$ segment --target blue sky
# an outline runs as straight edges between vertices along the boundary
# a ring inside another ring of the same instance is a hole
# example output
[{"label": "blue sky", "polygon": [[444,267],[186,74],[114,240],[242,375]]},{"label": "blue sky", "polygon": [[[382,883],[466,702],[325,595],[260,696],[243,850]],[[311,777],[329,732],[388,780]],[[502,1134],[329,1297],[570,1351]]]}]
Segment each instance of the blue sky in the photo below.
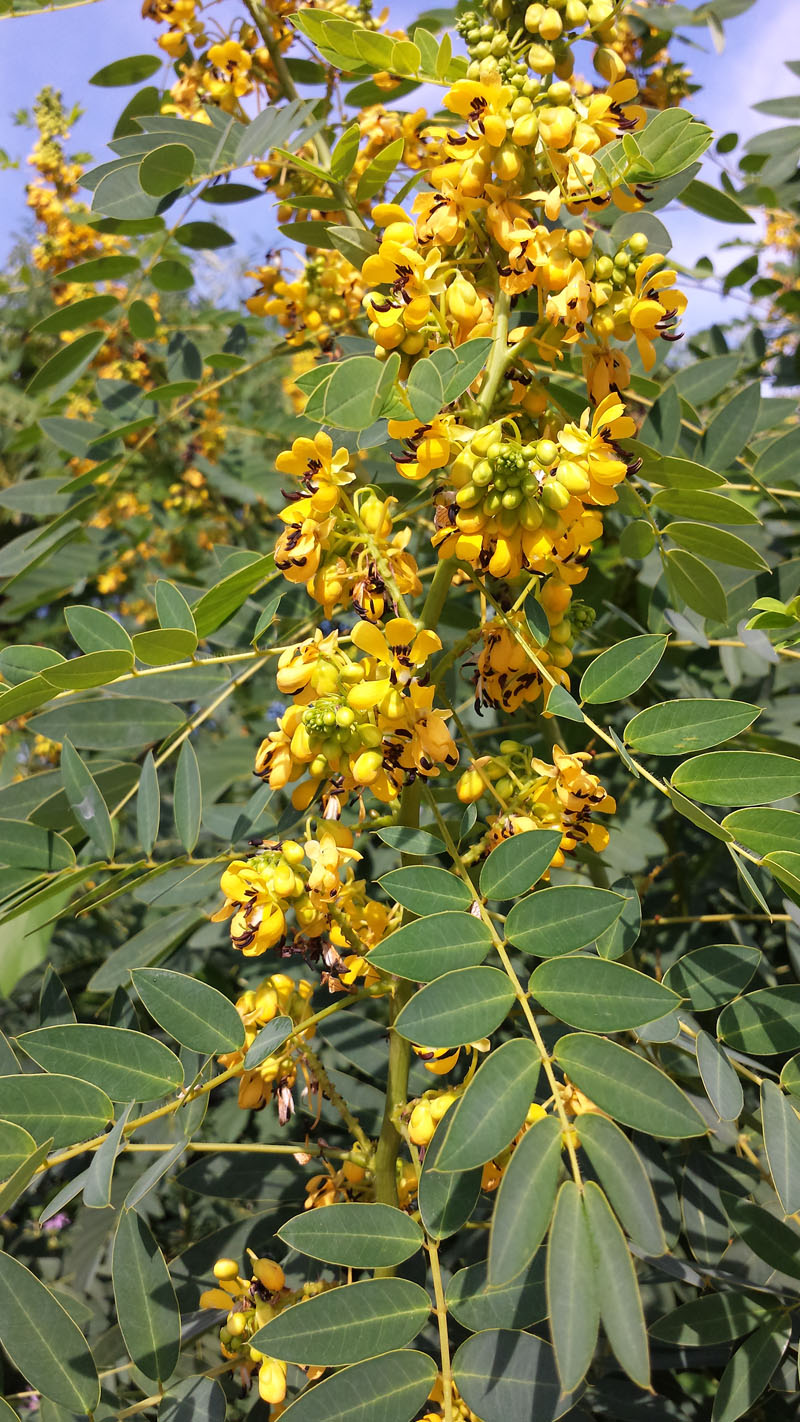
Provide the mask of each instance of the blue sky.
[{"label": "blue sky", "polygon": [[[25,158],[30,145],[30,134],[12,123],[15,110],[30,107],[37,91],[47,82],[62,90],[67,105],[78,101],[86,111],[73,133],[72,149],[91,151],[99,162],[105,157],[105,142],[132,90],[92,88],[87,80],[98,68],[124,55],[155,51],[156,26],[141,19],[138,0],[99,0],[66,10],[0,21],[0,146],[21,166],[0,172],[0,261],[27,224],[24,189],[28,174]],[[689,32],[696,46],[674,53],[690,66],[703,91],[692,99],[692,109],[720,135],[733,130],[743,138],[777,122],[752,112],[751,105],[762,99],[796,91],[797,79],[781,65],[778,56],[795,57],[787,42],[797,35],[797,0],[757,0],[751,11],[725,24],[727,43],[722,56],[715,53],[708,31],[699,27]],[[673,255],[685,265],[692,265],[701,255],[712,255],[716,246],[754,231],[711,222],[677,206],[665,219],[673,237]],[[225,220],[240,241],[241,255],[256,261],[269,244],[271,233],[265,229],[264,203],[254,203],[226,209]],[[722,301],[715,291],[691,292],[691,325],[696,327],[740,310],[737,300]],[[714,264],[722,273],[742,257],[736,248],[720,253]],[[402,0],[391,11],[398,21],[408,20],[417,8]],[[224,0],[210,14],[240,13],[240,6]],[[712,162],[707,162],[707,178],[714,182]]]}]

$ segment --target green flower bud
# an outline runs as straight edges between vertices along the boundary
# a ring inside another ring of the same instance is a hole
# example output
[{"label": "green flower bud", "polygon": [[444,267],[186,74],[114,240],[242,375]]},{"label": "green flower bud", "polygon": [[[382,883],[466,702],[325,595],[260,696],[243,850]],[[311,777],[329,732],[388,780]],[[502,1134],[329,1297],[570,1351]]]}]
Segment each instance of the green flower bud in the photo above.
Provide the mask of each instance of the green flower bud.
[{"label": "green flower bud", "polygon": [[551,439],[541,439],[536,446],[536,456],[541,466],[545,468],[549,467],[554,463],[558,456],[558,447]]},{"label": "green flower bud", "polygon": [[456,501],[460,508],[467,509],[471,508],[480,503],[483,497],[481,489],[473,483],[469,483],[460,489],[456,496]]},{"label": "green flower bud", "polygon": [[536,74],[547,75],[554,71],[556,62],[552,51],[542,44],[532,44],[528,52],[528,65]]},{"label": "green flower bud", "polygon": [[571,495],[558,481],[550,480],[543,485],[541,497],[546,509],[559,512],[568,505]]}]

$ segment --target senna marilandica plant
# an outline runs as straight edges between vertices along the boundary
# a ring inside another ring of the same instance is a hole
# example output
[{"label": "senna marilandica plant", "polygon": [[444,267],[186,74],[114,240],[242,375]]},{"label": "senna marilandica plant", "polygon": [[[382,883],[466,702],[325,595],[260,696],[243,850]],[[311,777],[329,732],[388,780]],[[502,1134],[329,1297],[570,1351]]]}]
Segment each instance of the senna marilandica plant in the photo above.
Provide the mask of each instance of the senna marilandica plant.
[{"label": "senna marilandica plant", "polygon": [[[88,171],[67,153],[72,116],[52,88],[37,96],[29,200],[38,235],[3,288],[6,359],[0,780],[0,1164],[3,1415],[201,1422],[289,1414],[294,1422],[550,1422],[558,1417],[729,1422],[796,1417],[800,1261],[800,886],[796,506],[797,127],[772,129],[727,167],[737,135],[719,139],[720,189],[695,177],[713,132],[682,106],[695,90],[672,33],[736,16],[747,0],[702,5],[500,0],[426,15],[404,28],[360,5],[144,0],[159,50],[109,64],[92,83],[137,86],[110,139],[111,157]],[[675,203],[759,234],[722,284],[749,296],[740,323],[681,340],[686,294],[709,270],[673,260],[662,210]],[[224,208],[259,198],[269,247],[233,306]],[[792,96],[761,106],[783,118],[799,113]]]}]

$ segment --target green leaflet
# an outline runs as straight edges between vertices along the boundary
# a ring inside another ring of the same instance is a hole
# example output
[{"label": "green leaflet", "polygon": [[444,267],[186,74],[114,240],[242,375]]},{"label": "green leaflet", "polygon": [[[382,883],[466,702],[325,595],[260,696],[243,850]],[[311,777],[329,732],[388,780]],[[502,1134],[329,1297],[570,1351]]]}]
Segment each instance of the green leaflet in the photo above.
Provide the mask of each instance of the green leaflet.
[{"label": "green leaflet", "polygon": [[480,880],[481,893],[492,899],[504,899],[516,897],[531,888],[549,867],[560,843],[560,835],[554,831],[528,831],[507,839],[493,849],[481,869]]},{"label": "green leaflet", "polygon": [[637,751],[653,755],[675,755],[704,749],[729,739],[747,728],[762,713],[759,708],[749,703],[709,699],[665,702],[641,712],[630,721],[625,730],[625,741]]},{"label": "green leaflet", "polygon": [[678,1139],[705,1134],[705,1124],[687,1097],[673,1081],[643,1057],[603,1037],[582,1033],[566,1035],[558,1041],[554,1055],[567,1074],[596,1104],[621,1123],[654,1135]]},{"label": "green leaflet", "polygon": [[466,1171],[481,1165],[495,1156],[511,1141],[521,1127],[534,1094],[539,1073],[539,1057],[532,1043],[518,1037],[498,1047],[481,1065],[464,1093],[446,1115],[442,1142],[435,1164],[436,1171]]},{"label": "green leaflet", "polygon": [[4,1306],[0,1323],[0,1340],[16,1366],[32,1387],[57,1404],[79,1414],[93,1411],[100,1399],[100,1386],[92,1356],[83,1336],[67,1312],[48,1289],[22,1264],[4,1253],[0,1255],[0,1280],[3,1286]]},{"label": "green leaflet", "polygon": [[17,1039],[20,1046],[46,1071],[73,1075],[104,1089],[113,1101],[145,1101],[156,1100],[179,1089],[183,1082],[183,1070],[179,1061],[164,1044],[142,1033],[118,1027],[75,1023],[65,1023],[41,1028],[23,1034]]},{"label": "green leaflet", "polygon": [[749,806],[777,800],[800,792],[800,759],[766,752],[744,751],[719,751],[697,756],[683,763],[672,775],[672,785],[683,794],[707,804],[719,806]]},{"label": "green leaflet", "polygon": [[107,1094],[92,1083],[56,1073],[38,1074],[22,1073],[0,1078],[3,1118],[22,1127],[30,1133],[38,1143],[52,1137],[56,1149],[91,1137],[102,1131],[113,1118],[112,1104]]},{"label": "green leaflet", "polygon": [[329,1205],[324,1212],[308,1211],[286,1222],[277,1233],[292,1248],[313,1258],[357,1268],[374,1268],[398,1264],[421,1248],[422,1236],[418,1225],[399,1209],[383,1204],[348,1204]]},{"label": "green leaflet", "polygon": [[163,1382],[172,1375],[180,1350],[180,1313],[164,1259],[147,1225],[134,1211],[125,1208],[120,1215],[114,1242],[112,1261],[112,1275],[119,1327],[132,1360],[144,1375],[154,1381]]},{"label": "green leaflet", "polygon": [[514,991],[505,973],[490,967],[468,967],[446,973],[417,992],[403,1008],[395,1023],[395,1030],[412,1042],[431,1047],[455,1046],[474,1042],[492,1033],[504,1020],[514,1000]]},{"label": "green leaflet", "polygon": [[509,941],[525,952],[544,958],[557,957],[586,947],[612,926],[622,912],[625,901],[619,894],[585,885],[560,885],[540,890],[516,903],[508,914],[505,929]]},{"label": "green leaflet", "polygon": [[408,1349],[400,1349],[343,1369],[326,1378],[316,1386],[305,1390],[284,1413],[293,1422],[371,1422],[379,1416],[383,1422],[410,1422],[424,1402],[433,1384],[436,1373],[435,1363],[428,1354]]},{"label": "green leaflet", "polygon": [[650,977],[626,966],[585,955],[569,955],[542,963],[531,975],[528,985],[532,996],[552,1015],[571,1026],[602,1032],[615,1032],[637,1027],[664,1016],[680,1005],[680,997]]},{"label": "green leaflet", "polygon": [[800,1044],[800,987],[789,985],[782,987],[759,989],[733,1001],[721,1012],[717,1025],[718,1034],[728,1045],[740,1051],[768,1055],[795,1050]]},{"label": "green leaflet", "polygon": [[508,1422],[509,1418],[535,1418],[537,1422],[554,1422],[570,1409],[577,1395],[564,1397],[551,1345],[530,1333],[507,1329],[488,1328],[467,1339],[458,1349],[453,1360],[454,1380],[468,1406],[486,1422]]},{"label": "green leaflet", "polygon": [[403,1345],[412,1341],[427,1321],[431,1305],[427,1293],[416,1284],[406,1279],[371,1279],[341,1286],[337,1291],[324,1293],[300,1303],[293,1309],[280,1314],[255,1334],[253,1346],[269,1355],[292,1361],[326,1366],[356,1363],[386,1351],[393,1344]]},{"label": "green leaflet", "polygon": [[496,1198],[491,1227],[488,1262],[490,1288],[509,1284],[532,1260],[547,1231],[554,1205],[561,1161],[561,1125],[555,1116],[546,1116],[536,1122],[527,1130],[512,1156],[503,1176]]},{"label": "green leaflet", "polygon": [[150,1015],[181,1045],[206,1054],[236,1050],[244,1041],[244,1025],[234,1005],[214,988],[185,974],[179,974],[165,969],[137,967],[131,973],[136,990]]},{"label": "green leaflet", "polygon": [[[482,920],[462,911],[448,910],[423,917],[406,924],[385,938],[371,953],[370,960],[377,968],[419,982],[430,982],[450,970],[473,967],[482,962],[489,952],[492,942],[490,930]],[[443,880],[452,879],[457,887],[464,887],[459,880],[441,870],[421,868],[393,871],[401,875],[420,875],[420,879],[411,892],[412,899],[420,905],[425,896],[424,875],[441,875]],[[382,882],[391,889],[391,874]]]},{"label": "green leaflet", "polygon": [[590,703],[607,703],[623,699],[631,695],[641,687],[658,665],[666,649],[667,638],[659,635],[649,635],[628,639],[596,657],[584,673],[579,688],[581,699]]},{"label": "green leaflet", "polygon": [[598,1282],[600,1318],[614,1353],[626,1373],[640,1387],[647,1388],[650,1384],[649,1354],[644,1314],[635,1270],[623,1234],[601,1189],[594,1181],[586,1183],[583,1204]]},{"label": "green leaflet", "polygon": [[592,1359],[597,1341],[600,1313],[599,1290],[588,1223],[581,1194],[576,1183],[570,1179],[561,1184],[550,1230],[547,1257],[547,1294],[549,1318],[558,1372],[564,1392],[573,1391],[582,1381]]},{"label": "green leaflet", "polygon": [[669,968],[664,978],[664,984],[688,1000],[695,1011],[707,1011],[725,1004],[745,989],[757,969],[761,956],[757,948],[735,943],[710,946],[694,950],[680,958]]}]

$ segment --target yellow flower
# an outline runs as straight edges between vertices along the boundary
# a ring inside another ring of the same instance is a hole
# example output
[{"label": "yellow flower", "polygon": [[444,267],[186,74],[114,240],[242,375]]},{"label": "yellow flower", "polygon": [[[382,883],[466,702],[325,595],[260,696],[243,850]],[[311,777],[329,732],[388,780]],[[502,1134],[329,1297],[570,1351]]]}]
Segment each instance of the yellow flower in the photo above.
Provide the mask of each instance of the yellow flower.
[{"label": "yellow flower", "polygon": [[515,90],[502,84],[499,73],[494,73],[482,82],[465,79],[457,80],[445,96],[444,104],[447,109],[468,120],[471,129],[481,135],[491,147],[498,148],[506,141],[511,102],[516,97]]},{"label": "yellow flower", "polygon": [[469,214],[486,205],[485,201],[466,194],[454,183],[443,181],[439,192],[417,194],[412,209],[416,215],[416,233],[422,243],[440,243],[446,246],[455,246],[464,238],[467,229]]},{"label": "yellow flower", "polygon": [[438,765],[443,763],[450,771],[458,765],[459,751],[445,723],[451,713],[433,707],[434,686],[421,686],[417,681],[410,683],[409,697],[405,699],[407,710],[403,728],[395,728],[394,735],[403,735],[402,748],[398,763],[401,768],[415,771],[425,777],[439,775]]},{"label": "yellow flower", "polygon": [[680,317],[687,307],[687,296],[674,286],[678,274],[672,269],[655,270],[664,259],[661,255],[654,253],[644,258],[637,269],[634,301],[628,317],[645,370],[649,371],[655,363],[656,355],[653,341],[659,337],[674,342],[682,337],[676,328]]},{"label": "yellow flower", "polygon": [[340,870],[347,861],[359,861],[362,856],[353,847],[353,833],[334,822],[321,821],[317,838],[308,838],[304,844],[305,854],[312,867],[308,878],[307,887],[310,894],[317,893],[328,899],[336,899],[342,887]]},{"label": "yellow flower", "polygon": [[614,488],[626,475],[629,461],[624,452],[617,447],[617,440],[633,437],[636,427],[634,421],[625,414],[624,406],[616,394],[608,394],[593,413],[588,409],[584,412],[579,425],[570,422],[559,434],[557,442],[568,458],[559,462],[558,478],[566,487],[582,496],[588,493],[595,504],[606,505],[616,500]]},{"label": "yellow flower", "polygon": [[440,415],[435,417],[430,424],[420,425],[416,419],[404,420],[393,419],[388,421],[388,433],[393,438],[405,440],[406,448],[402,454],[392,456],[399,472],[406,478],[416,481],[426,478],[435,470],[441,469],[449,462],[451,450],[451,438],[456,432],[452,418]]},{"label": "yellow flower", "polygon": [[630,385],[631,373],[630,359],[625,352],[619,349],[610,350],[600,346],[594,345],[585,349],[582,356],[582,371],[590,400],[597,405],[610,394],[619,394]]},{"label": "yellow flower", "polygon": [[310,497],[310,507],[315,514],[328,514],[339,501],[341,487],[353,481],[355,475],[350,466],[350,456],[347,448],[341,447],[334,453],[331,439],[324,431],[320,431],[311,439],[302,436],[294,440],[290,451],[283,451],[276,458],[276,468],[283,473],[289,473],[298,479]]},{"label": "yellow flower", "polygon": [[289,582],[307,582],[314,577],[319,566],[324,540],[332,525],[330,520],[321,521],[313,516],[310,498],[296,501],[280,514],[280,518],[289,526],[279,537],[275,546],[275,565]]},{"label": "yellow flower", "polygon": [[401,328],[396,334],[398,345],[406,332],[417,332],[423,327],[429,316],[433,297],[444,289],[445,276],[441,269],[441,253],[437,247],[429,248],[424,254],[418,249],[415,229],[403,213],[403,221],[393,221],[387,226],[377,254],[368,257],[362,268],[362,277],[370,286],[389,286],[390,292],[385,296],[371,293],[363,299],[370,320],[379,333],[391,333],[392,328]]},{"label": "yellow flower", "polygon": [[[414,623],[404,617],[389,620],[384,631],[369,622],[358,622],[351,635],[353,644],[366,654],[367,677],[352,688],[348,696],[348,705],[359,711],[371,709],[386,701],[393,689],[407,685],[415,673],[442,644],[438,635],[427,629],[417,629]],[[401,696],[396,693],[397,708],[401,715]]]},{"label": "yellow flower", "polygon": [[249,91],[251,84],[249,73],[252,66],[252,57],[237,41],[228,40],[220,44],[211,45],[208,52],[208,63],[220,74],[220,80],[212,80],[209,85],[209,89],[213,96],[222,99],[230,95],[241,97]]},{"label": "yellow flower", "polygon": [[547,319],[556,324],[560,324],[569,328],[569,333],[564,340],[564,344],[569,344],[579,339],[584,334],[589,315],[589,303],[591,288],[587,280],[584,268],[580,260],[574,259],[570,268],[568,282],[561,292],[548,298],[545,311]]},{"label": "yellow flower", "polygon": [[212,921],[219,922],[231,917],[231,938],[233,945],[247,956],[258,956],[276,945],[283,936],[286,924],[284,911],[276,901],[266,879],[260,869],[243,861],[233,861],[224,872],[221,881],[222,892],[226,895],[226,904],[212,916]]},{"label": "yellow flower", "polygon": [[[632,102],[639,90],[635,79],[629,78],[611,85],[605,92],[594,94],[589,101],[585,117],[576,136],[577,145],[585,152],[594,152],[596,148],[612,142],[620,133],[633,132],[645,127],[646,113],[644,108]],[[596,137],[595,143],[586,144],[585,128],[591,129]]]}]

